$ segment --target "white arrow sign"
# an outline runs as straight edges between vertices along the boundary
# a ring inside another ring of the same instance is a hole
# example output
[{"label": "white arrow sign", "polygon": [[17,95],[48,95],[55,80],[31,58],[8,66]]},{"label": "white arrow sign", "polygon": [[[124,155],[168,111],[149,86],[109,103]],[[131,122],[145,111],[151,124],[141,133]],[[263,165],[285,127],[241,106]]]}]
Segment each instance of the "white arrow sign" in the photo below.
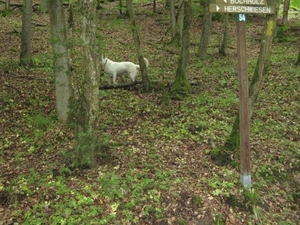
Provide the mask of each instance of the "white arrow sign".
[{"label": "white arrow sign", "polygon": [[222,0],[226,3],[227,3],[227,0]]},{"label": "white arrow sign", "polygon": [[255,13],[258,14],[274,14],[275,9],[273,8],[275,7],[262,6],[240,5],[236,5],[214,4],[210,4],[209,9],[210,12],[229,13],[248,14],[246,13],[251,14]]}]

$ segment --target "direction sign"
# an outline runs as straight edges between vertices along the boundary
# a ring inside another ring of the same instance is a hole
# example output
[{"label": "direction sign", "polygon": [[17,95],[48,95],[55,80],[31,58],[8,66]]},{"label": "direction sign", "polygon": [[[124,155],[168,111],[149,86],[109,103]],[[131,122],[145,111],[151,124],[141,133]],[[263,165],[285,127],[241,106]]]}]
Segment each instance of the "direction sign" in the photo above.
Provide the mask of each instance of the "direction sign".
[{"label": "direction sign", "polygon": [[236,5],[265,5],[267,4],[266,0],[215,0],[216,5],[217,4],[221,4]]},{"label": "direction sign", "polygon": [[274,14],[275,10],[274,11],[274,7],[264,6],[257,6],[239,5],[234,5],[216,4],[210,4],[209,10],[210,12],[227,13],[236,13],[255,14]]}]

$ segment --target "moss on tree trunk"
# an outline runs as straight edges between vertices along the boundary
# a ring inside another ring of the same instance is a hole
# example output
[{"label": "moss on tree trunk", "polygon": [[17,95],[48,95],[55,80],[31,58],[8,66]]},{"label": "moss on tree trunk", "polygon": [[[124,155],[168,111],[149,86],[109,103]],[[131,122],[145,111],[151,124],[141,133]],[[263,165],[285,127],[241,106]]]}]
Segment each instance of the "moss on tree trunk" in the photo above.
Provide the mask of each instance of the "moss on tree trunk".
[{"label": "moss on tree trunk", "polygon": [[127,10],[128,11],[132,27],[133,36],[136,50],[139,61],[140,68],[142,77],[143,92],[149,92],[150,90],[151,83],[147,73],[146,65],[144,59],[140,45],[140,41],[137,27],[132,4],[132,0],[126,0],[126,4]]},{"label": "moss on tree trunk", "polygon": [[189,52],[190,36],[189,32],[192,19],[192,10],[190,0],[184,2],[184,17],[183,32],[181,50],[179,58],[178,65],[176,72],[176,76],[171,90],[171,98],[177,99],[181,99],[189,95],[190,95],[190,85],[186,78],[186,70],[188,62],[189,56]]},{"label": "moss on tree trunk", "polygon": [[66,124],[70,122],[70,101],[72,97],[72,92],[70,72],[69,68],[68,51],[67,45],[65,24],[64,17],[63,4],[62,0],[53,0],[49,2],[50,31],[51,37],[51,43],[53,51],[54,56],[53,63],[53,67],[55,79],[55,86],[56,104],[57,116],[59,121]]}]

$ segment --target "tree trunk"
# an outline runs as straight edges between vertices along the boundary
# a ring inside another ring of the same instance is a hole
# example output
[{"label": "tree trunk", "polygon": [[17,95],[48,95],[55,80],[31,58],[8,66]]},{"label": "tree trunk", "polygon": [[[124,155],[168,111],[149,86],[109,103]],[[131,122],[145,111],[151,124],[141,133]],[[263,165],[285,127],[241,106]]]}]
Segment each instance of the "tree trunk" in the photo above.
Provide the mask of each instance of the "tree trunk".
[{"label": "tree trunk", "polygon": [[205,58],[207,55],[207,53],[209,38],[211,30],[212,22],[212,13],[209,12],[209,8],[210,0],[206,0],[206,10],[203,24],[203,28],[202,29],[200,42],[198,54],[200,58]]},{"label": "tree trunk", "polygon": [[284,0],[283,16],[282,17],[282,25],[286,24],[288,20],[288,13],[290,6],[290,0]]},{"label": "tree trunk", "polygon": [[134,13],[133,11],[132,0],[126,0],[127,11],[129,12],[130,19],[132,27],[133,36],[134,40],[140,67],[142,76],[142,80],[143,84],[142,83],[143,89],[143,91],[148,92],[150,91],[150,80],[147,74],[146,64],[145,63],[144,58],[141,51],[140,45],[140,41],[136,24]]},{"label": "tree trunk", "polygon": [[80,116],[78,122],[78,132],[87,132],[94,131],[97,124],[98,113],[99,109],[99,95],[97,78],[99,77],[99,72],[97,61],[97,53],[98,45],[96,35],[96,4],[97,4],[96,0],[83,0],[82,5],[82,26],[83,30],[82,32],[83,48],[86,68],[86,72],[83,83],[83,89],[79,98],[79,112]]},{"label": "tree trunk", "polygon": [[5,10],[10,10],[10,0],[6,0],[5,3]]},{"label": "tree trunk", "polygon": [[123,14],[122,11],[123,6],[122,1],[123,0],[119,0],[119,15],[122,15]]},{"label": "tree trunk", "polygon": [[[250,119],[253,111],[254,102],[255,103],[262,88],[263,82],[268,74],[268,68],[270,64],[270,61],[272,46],[273,39],[275,35],[277,14],[278,10],[272,15],[267,15],[260,46],[260,51],[256,66],[256,68],[251,81],[249,89]],[[237,115],[234,122],[231,133],[229,137],[226,141],[224,145],[226,149],[231,150],[235,150],[238,146],[240,141],[239,128],[239,115]],[[269,5],[273,5],[277,8],[276,0],[268,1]]]},{"label": "tree trunk", "polygon": [[187,80],[186,75],[186,70],[189,58],[190,33],[190,28],[192,20],[192,11],[191,4],[190,0],[186,1],[184,1],[184,13],[183,34],[182,39],[181,50],[178,62],[178,66],[176,71],[176,75],[171,91],[171,97],[175,99],[181,99],[189,95],[190,93],[190,86]]},{"label": "tree trunk", "polygon": [[21,46],[20,61],[20,65],[23,66],[30,66],[31,64],[31,32],[31,27],[32,7],[32,0],[23,0],[23,7],[22,22],[21,41]]},{"label": "tree trunk", "polygon": [[[79,90],[78,84],[80,81],[80,79],[76,76],[76,72],[74,68],[74,62],[73,57],[75,37],[74,34],[75,27],[74,16],[74,0],[69,0],[68,13],[67,25],[68,25],[67,33],[68,39],[68,55],[69,63],[70,73],[72,88],[72,100],[74,101],[78,100],[78,96]],[[75,119],[74,116],[76,115],[72,115],[73,119]],[[72,110],[72,113],[76,112],[74,111],[76,110]]]},{"label": "tree trunk", "polygon": [[175,35],[177,40],[180,42],[182,38],[183,33],[184,19],[184,1],[186,0],[178,0],[178,11],[176,25],[176,33]]},{"label": "tree trunk", "polygon": [[224,21],[224,31],[223,38],[221,46],[219,50],[219,54],[223,56],[226,56],[226,48],[228,36],[228,22],[229,14],[227,13],[223,15]]},{"label": "tree trunk", "polygon": [[68,54],[66,36],[65,24],[63,8],[63,4],[62,0],[51,0],[49,3],[50,29],[51,37],[51,42],[53,50],[54,58],[54,67],[55,83],[56,105],[58,120],[63,123],[67,123],[69,118],[70,106],[70,102],[72,94],[69,65],[68,58]]},{"label": "tree trunk", "polygon": [[170,1],[172,0],[165,0],[165,8],[171,7],[170,6]]},{"label": "tree trunk", "polygon": [[68,25],[69,29],[74,29],[74,14],[73,5],[73,3],[74,5],[73,0],[69,0],[68,13]]},{"label": "tree trunk", "polygon": [[176,30],[176,22],[175,7],[175,0],[170,0],[168,1],[170,5],[170,10],[171,26],[171,39],[172,41],[175,40]]},{"label": "tree trunk", "polygon": [[41,0],[40,3],[40,9],[43,14],[47,13],[49,9],[49,0]]},{"label": "tree trunk", "polygon": [[101,3],[102,0],[97,0],[97,4],[96,9],[99,10],[103,8],[100,3]]}]

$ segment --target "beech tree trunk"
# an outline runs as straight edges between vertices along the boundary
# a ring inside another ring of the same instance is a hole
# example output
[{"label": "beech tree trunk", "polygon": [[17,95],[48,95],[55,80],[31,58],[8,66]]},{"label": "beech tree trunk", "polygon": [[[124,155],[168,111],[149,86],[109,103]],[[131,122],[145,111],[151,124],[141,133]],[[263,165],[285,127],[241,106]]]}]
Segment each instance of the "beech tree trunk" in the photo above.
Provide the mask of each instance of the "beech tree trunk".
[{"label": "beech tree trunk", "polygon": [[282,19],[282,23],[283,25],[287,23],[288,19],[288,13],[290,6],[290,0],[284,0],[283,14]]},{"label": "beech tree trunk", "polygon": [[176,25],[176,32],[175,36],[176,36],[178,41],[180,42],[182,38],[183,34],[184,18],[184,1],[186,0],[178,0],[178,9]]},{"label": "beech tree trunk", "polygon": [[177,14],[176,16],[175,4],[175,0],[169,0],[170,10],[171,29],[171,42],[180,44],[183,32],[183,26],[184,8],[184,3],[183,5],[184,0],[178,0],[178,7]]},{"label": "beech tree trunk", "polygon": [[142,77],[142,81],[143,91],[148,92],[150,91],[150,80],[147,73],[147,70],[143,55],[142,54],[140,46],[140,41],[138,33],[138,28],[137,28],[132,4],[132,0],[126,0],[127,11],[129,12],[130,19],[132,27],[133,36],[136,50],[139,62]]},{"label": "beech tree trunk", "polygon": [[210,0],[206,0],[206,10],[204,18],[203,27],[202,29],[200,43],[199,47],[198,54],[200,58],[204,58],[207,56],[207,52],[209,40],[210,32],[211,32],[212,20],[212,14],[213,13],[209,12],[209,8]]},{"label": "beech tree trunk", "polygon": [[49,9],[49,0],[40,0],[40,11],[43,13],[47,13]]},{"label": "beech tree trunk", "polygon": [[23,0],[23,7],[22,22],[21,41],[21,46],[20,61],[20,65],[23,66],[30,66],[31,64],[31,38],[32,34],[31,29],[32,6],[32,0]]},{"label": "beech tree trunk", "polygon": [[[267,5],[273,5],[276,9],[274,15],[267,15],[265,25],[264,25],[262,37],[260,45],[260,51],[257,62],[254,74],[253,74],[249,89],[250,119],[253,111],[254,102],[255,103],[263,86],[263,82],[268,74],[268,69],[270,64],[270,60],[273,40],[276,30],[276,22],[278,10],[277,0],[269,0]],[[237,115],[234,123],[229,137],[226,141],[224,147],[229,150],[233,150],[238,147],[240,142],[239,127],[239,115]]]},{"label": "beech tree trunk", "polygon": [[223,56],[226,56],[226,49],[228,37],[228,24],[229,26],[228,22],[229,14],[227,13],[223,15],[224,21],[224,31],[223,38],[221,46],[219,50],[219,54]]},{"label": "beech tree trunk", "polygon": [[176,39],[175,34],[176,36],[176,22],[175,7],[175,0],[169,0],[170,10],[171,26],[171,39],[172,41]]},{"label": "beech tree trunk", "polygon": [[191,4],[190,0],[185,0],[183,4],[184,4],[184,13],[183,32],[181,48],[181,50],[178,62],[175,79],[171,90],[171,97],[175,99],[181,99],[189,95],[190,93],[190,85],[186,77],[186,69],[188,64],[189,56],[190,34],[190,28],[192,20],[192,11]]},{"label": "beech tree trunk", "polygon": [[51,37],[51,42],[54,56],[53,59],[54,63],[53,70],[54,68],[55,84],[56,104],[57,114],[58,120],[63,123],[67,123],[69,118],[70,106],[70,102],[72,94],[70,74],[69,65],[67,44],[66,37],[65,21],[63,8],[63,4],[62,0],[51,0],[49,3],[50,29]]},{"label": "beech tree trunk", "polygon": [[5,10],[10,10],[10,0],[6,0],[5,3]]},{"label": "beech tree trunk", "polygon": [[165,0],[165,6],[166,8],[170,7],[170,1],[172,0]]},{"label": "beech tree trunk", "polygon": [[83,87],[79,99],[79,109],[78,113],[80,114],[77,122],[78,128],[78,132],[87,132],[94,131],[97,124],[98,113],[99,109],[99,103],[98,78],[100,75],[99,67],[97,63],[97,55],[98,45],[96,35],[96,8],[97,4],[96,0],[82,0],[82,30],[83,28],[82,35],[83,47],[86,69],[85,75],[83,83]]},{"label": "beech tree trunk", "polygon": [[156,0],[153,0],[153,11],[155,14],[156,10]]}]

